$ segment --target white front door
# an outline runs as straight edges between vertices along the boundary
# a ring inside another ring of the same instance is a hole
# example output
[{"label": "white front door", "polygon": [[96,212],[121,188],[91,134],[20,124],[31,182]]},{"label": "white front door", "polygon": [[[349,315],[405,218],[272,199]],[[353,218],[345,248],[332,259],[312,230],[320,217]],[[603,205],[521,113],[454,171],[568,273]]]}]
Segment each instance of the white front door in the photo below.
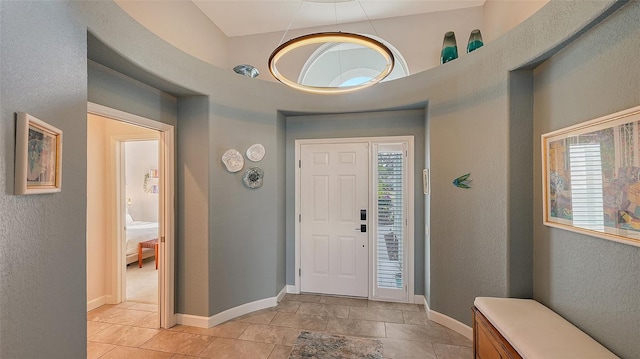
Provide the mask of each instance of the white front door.
[{"label": "white front door", "polygon": [[[362,220],[361,211],[368,211],[369,177],[369,143],[339,143],[337,144],[311,144],[301,145],[300,152],[301,165],[300,170],[301,273],[301,291],[306,292],[368,297],[368,266],[369,248],[368,213],[363,213],[367,218]],[[366,226],[366,231],[361,231],[362,226]]]}]

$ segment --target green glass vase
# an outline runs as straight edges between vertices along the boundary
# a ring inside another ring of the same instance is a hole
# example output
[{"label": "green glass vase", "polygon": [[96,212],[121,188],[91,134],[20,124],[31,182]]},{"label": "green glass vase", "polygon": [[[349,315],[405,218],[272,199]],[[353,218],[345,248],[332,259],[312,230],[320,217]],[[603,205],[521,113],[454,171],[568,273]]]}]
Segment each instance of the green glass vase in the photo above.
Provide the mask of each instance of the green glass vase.
[{"label": "green glass vase", "polygon": [[479,29],[474,29],[470,34],[470,35],[467,47],[467,53],[469,53],[483,46],[483,42],[481,33]]},{"label": "green glass vase", "polygon": [[441,54],[441,64],[443,64],[458,58],[458,54],[457,45],[454,32],[450,31],[445,33],[443,43]]}]

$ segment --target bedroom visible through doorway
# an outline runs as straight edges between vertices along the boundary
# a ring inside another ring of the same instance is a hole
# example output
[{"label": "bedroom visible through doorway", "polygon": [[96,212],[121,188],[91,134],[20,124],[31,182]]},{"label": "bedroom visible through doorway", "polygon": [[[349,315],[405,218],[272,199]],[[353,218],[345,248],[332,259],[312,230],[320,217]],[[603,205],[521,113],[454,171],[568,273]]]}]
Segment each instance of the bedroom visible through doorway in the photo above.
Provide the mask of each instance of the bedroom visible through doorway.
[{"label": "bedroom visible through doorway", "polygon": [[[125,230],[126,252],[125,297],[126,301],[158,305],[158,282],[157,259],[159,202],[158,139],[155,140],[130,140],[122,141],[121,159],[124,169],[124,183],[120,183],[120,188],[124,189],[125,205]],[[153,134],[157,135],[156,131],[149,130]]]},{"label": "bedroom visible through doorway", "polygon": [[[88,103],[87,144],[87,311],[97,315],[110,315],[124,307],[154,313],[141,324],[145,327],[169,328],[176,324],[175,305],[174,251],[175,213],[175,131],[174,126],[93,103]],[[106,305],[102,310],[93,310]]]},{"label": "bedroom visible through doorway", "polygon": [[[146,310],[155,305],[154,311],[158,313],[159,297],[158,271],[155,265],[156,254],[153,242],[157,243],[159,236],[159,131],[94,114],[89,114],[87,130],[87,287],[88,310],[107,304],[117,304],[127,301],[141,304]],[[160,326],[159,316],[156,327]]]}]

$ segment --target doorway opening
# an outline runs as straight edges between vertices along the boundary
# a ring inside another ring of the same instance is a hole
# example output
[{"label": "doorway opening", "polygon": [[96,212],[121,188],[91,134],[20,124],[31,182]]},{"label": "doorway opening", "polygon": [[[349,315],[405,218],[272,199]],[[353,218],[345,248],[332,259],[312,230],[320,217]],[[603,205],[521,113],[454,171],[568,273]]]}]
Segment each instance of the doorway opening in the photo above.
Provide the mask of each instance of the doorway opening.
[{"label": "doorway opening", "polygon": [[413,220],[414,207],[413,154],[413,136],[395,136],[389,137],[306,140],[296,140],[296,211],[298,218],[296,225],[296,292],[303,292],[363,297],[375,300],[410,302],[414,301],[413,262],[414,233]]},{"label": "doorway opening", "polygon": [[87,311],[105,304],[119,304],[129,300],[147,309],[154,307],[157,314],[157,327],[168,328],[175,325],[174,298],[174,230],[175,222],[174,203],[175,143],[173,126],[89,102],[88,107],[87,175]]},{"label": "doorway opening", "polygon": [[126,302],[132,302],[158,305],[158,250],[159,182],[158,160],[159,161],[158,139],[146,139],[146,136],[159,137],[157,131],[149,130],[148,135],[139,139],[121,141],[121,164],[120,168],[124,168],[124,172],[120,179],[120,188],[124,189],[125,207],[125,213],[117,215],[124,218],[126,269],[124,277],[125,298]]}]

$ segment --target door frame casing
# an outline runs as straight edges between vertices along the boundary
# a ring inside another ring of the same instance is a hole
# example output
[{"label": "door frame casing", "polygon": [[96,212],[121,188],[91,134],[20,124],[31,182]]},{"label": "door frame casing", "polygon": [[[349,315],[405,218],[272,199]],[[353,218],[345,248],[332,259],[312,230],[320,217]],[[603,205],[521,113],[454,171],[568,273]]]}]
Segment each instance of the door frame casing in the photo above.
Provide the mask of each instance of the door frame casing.
[{"label": "door frame casing", "polygon": [[[301,158],[301,145],[326,144],[359,143],[369,143],[369,186],[373,176],[371,151],[373,151],[373,143],[387,143],[408,142],[409,151],[407,164],[408,184],[409,195],[407,196],[408,200],[408,213],[406,214],[408,231],[407,236],[407,268],[408,302],[413,303],[415,295],[414,294],[414,231],[414,193],[415,189],[413,176],[414,168],[414,136],[409,135],[405,136],[365,137],[343,138],[309,139],[295,140],[295,245],[295,275],[294,293],[301,293],[301,280],[300,276],[301,260],[301,224],[299,220],[301,213],[301,198],[300,194],[301,186],[301,169],[299,165]],[[369,273],[368,277],[369,281],[369,291],[368,298],[373,299],[372,271],[373,269],[373,253],[374,247],[371,242],[371,232],[369,232],[369,254],[368,258],[369,262]],[[373,213],[372,208],[373,204],[372,197],[373,189],[370,189],[370,193],[368,213]]]},{"label": "door frame casing", "polygon": [[[166,248],[175,248],[175,204],[176,200],[175,191],[175,127],[171,125],[94,103],[88,101],[87,106],[88,113],[97,115],[159,131],[159,169],[162,174],[159,181],[160,190],[159,203],[160,211],[159,216],[162,220],[163,225],[159,227],[159,235],[165,238],[164,243],[159,243],[159,295],[160,299],[159,306],[161,322],[160,328],[170,328],[176,324],[175,301],[175,251]],[[122,278],[124,258],[119,255],[122,250],[122,236],[118,233],[112,252],[115,258],[110,259],[117,264],[111,274],[112,278]],[[116,188],[117,197],[115,210],[119,212],[123,205],[119,190]],[[114,285],[116,299],[122,300],[122,286]],[[115,215],[117,228],[122,228],[122,219]]]},{"label": "door frame casing", "polygon": [[[109,213],[113,219],[109,222],[115,225],[115,232],[113,228],[106,230],[109,239],[116,238],[115,242],[111,244],[112,253],[116,253],[111,259],[111,263],[115,264],[113,274],[117,277],[112,277],[111,283],[112,287],[112,302],[107,304],[117,304],[126,300],[126,270],[127,264],[125,263],[126,253],[125,239],[126,235],[125,224],[121,221],[126,211],[126,186],[122,185],[126,183],[125,154],[125,143],[130,142],[145,141],[154,140],[160,142],[159,133],[151,134],[117,135],[110,138],[110,167],[114,170],[111,174],[115,179],[111,184],[109,190],[117,194],[113,201]],[[158,201],[158,209],[161,205]],[[159,286],[158,293],[160,293]]]}]

